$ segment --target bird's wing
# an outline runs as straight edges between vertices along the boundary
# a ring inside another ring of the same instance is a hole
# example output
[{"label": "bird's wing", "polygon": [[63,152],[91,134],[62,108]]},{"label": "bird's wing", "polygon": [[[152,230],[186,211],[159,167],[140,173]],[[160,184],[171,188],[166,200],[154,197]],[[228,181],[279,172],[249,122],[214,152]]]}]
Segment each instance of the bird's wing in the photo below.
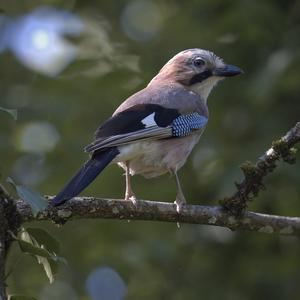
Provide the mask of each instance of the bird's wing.
[{"label": "bird's wing", "polygon": [[178,137],[187,135],[194,130],[200,129],[204,127],[208,121],[207,117],[203,116],[198,113],[193,113],[185,115],[181,115],[176,109],[165,108],[159,105],[153,104],[140,104],[132,107],[113,116],[105,122],[98,129],[95,134],[95,141],[85,148],[85,151],[91,153],[105,148],[123,145],[137,141],[154,140],[173,137]]},{"label": "bird's wing", "polygon": [[96,140],[91,144],[84,148],[86,152],[93,152],[104,148],[123,145],[131,143],[137,141],[154,140],[171,137],[172,135],[172,131],[170,127],[161,128],[156,127],[147,128],[129,133],[112,136],[108,138]]}]

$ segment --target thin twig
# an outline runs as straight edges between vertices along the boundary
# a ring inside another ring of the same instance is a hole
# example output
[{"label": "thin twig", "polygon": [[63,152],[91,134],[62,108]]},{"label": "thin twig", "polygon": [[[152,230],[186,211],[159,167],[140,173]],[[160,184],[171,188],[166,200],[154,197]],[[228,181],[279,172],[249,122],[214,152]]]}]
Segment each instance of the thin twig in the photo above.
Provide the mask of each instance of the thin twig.
[{"label": "thin twig", "polygon": [[252,200],[253,197],[257,197],[260,190],[264,189],[263,180],[265,176],[274,171],[277,166],[275,163],[281,159],[286,162],[291,164],[295,163],[296,157],[295,159],[296,149],[292,147],[300,141],[300,122],[299,122],[282,137],[278,140],[272,143],[272,147],[265,152],[254,165],[250,162],[245,162],[241,167],[244,174],[244,178],[241,183],[236,183],[237,191],[231,196],[220,201],[222,206],[233,215],[241,215],[247,207],[247,203]]}]

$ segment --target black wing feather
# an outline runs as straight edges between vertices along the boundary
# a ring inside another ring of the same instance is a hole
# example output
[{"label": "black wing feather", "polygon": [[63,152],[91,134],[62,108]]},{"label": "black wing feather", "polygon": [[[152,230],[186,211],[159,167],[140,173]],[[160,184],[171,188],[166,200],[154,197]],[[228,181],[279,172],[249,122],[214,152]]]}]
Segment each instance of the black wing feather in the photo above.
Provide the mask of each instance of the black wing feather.
[{"label": "black wing feather", "polygon": [[[155,104],[140,104],[133,106],[128,109],[114,115],[105,122],[96,130],[94,142],[85,147],[85,151],[90,153],[112,146],[116,146],[137,140],[146,140],[158,138],[166,138],[172,135],[171,129],[168,127],[180,114],[176,109],[164,108],[163,106]],[[154,112],[154,120],[155,124],[147,125],[142,121]]]},{"label": "black wing feather", "polygon": [[121,134],[124,134],[137,131],[145,128],[145,124],[142,123],[142,120],[153,113],[155,112],[154,119],[158,127],[165,127],[171,124],[174,119],[180,115],[178,111],[174,109],[165,108],[159,105],[153,104],[139,104],[117,114],[113,116],[103,123],[97,130],[95,134],[95,139],[103,138]]}]

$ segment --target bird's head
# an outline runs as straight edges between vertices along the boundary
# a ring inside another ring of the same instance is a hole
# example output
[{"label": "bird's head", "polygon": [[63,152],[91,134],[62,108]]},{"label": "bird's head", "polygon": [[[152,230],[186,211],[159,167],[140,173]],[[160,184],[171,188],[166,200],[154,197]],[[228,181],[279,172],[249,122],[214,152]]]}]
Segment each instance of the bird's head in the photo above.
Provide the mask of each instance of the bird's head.
[{"label": "bird's head", "polygon": [[217,82],[224,78],[234,76],[242,73],[242,70],[236,66],[225,64],[223,60],[210,51],[196,48],[182,51],[176,55],[165,64],[156,77],[154,77],[150,84],[160,82],[168,83],[177,82],[183,85],[190,90],[198,94],[206,101],[207,98],[210,92]]}]

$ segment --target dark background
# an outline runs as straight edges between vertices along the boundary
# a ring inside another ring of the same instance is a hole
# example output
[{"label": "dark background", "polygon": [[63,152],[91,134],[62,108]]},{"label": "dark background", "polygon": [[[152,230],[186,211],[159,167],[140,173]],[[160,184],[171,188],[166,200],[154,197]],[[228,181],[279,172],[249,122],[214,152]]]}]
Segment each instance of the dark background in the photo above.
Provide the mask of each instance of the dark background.
[{"label": "dark background", "polygon": [[[238,166],[246,160],[255,161],[270,145],[272,141],[283,134],[300,119],[300,1],[230,1],[216,0],[186,1],[68,1],[0,0],[0,6],[8,16],[15,16],[27,13],[42,3],[73,12],[81,17],[95,29],[95,42],[81,41],[83,58],[77,60],[56,78],[44,76],[22,66],[11,53],[5,52],[0,57],[0,106],[19,109],[19,119],[15,122],[5,113],[0,112],[0,171],[4,180],[10,175],[19,183],[33,188],[43,194],[54,195],[87,158],[81,149],[91,141],[95,129],[128,96],[145,86],[167,60],[181,50],[197,47],[212,50],[227,62],[241,67],[246,74],[221,82],[209,98],[210,120],[204,135],[180,173],[187,201],[194,204],[217,205],[217,200],[234,192],[234,182],[242,177]],[[34,263],[34,258],[22,256],[16,246],[11,250],[8,267],[15,266],[8,280],[10,292],[32,295],[40,299],[89,299],[85,286],[85,280],[94,269],[105,266],[112,268],[124,281],[127,288],[127,299],[295,299],[300,293],[300,244],[298,238],[245,232],[231,232],[227,229],[208,226],[182,225],[180,229],[174,224],[109,220],[85,220],[70,222],[60,228],[44,223],[29,224],[44,227],[61,241],[63,255],[70,264],[61,268],[55,284],[50,286],[40,266]],[[267,213],[294,216],[300,215],[300,176],[299,163],[292,166],[281,163],[279,169],[265,180],[266,189],[250,206],[251,210]],[[150,180],[134,176],[133,185],[139,198],[172,202],[176,196],[174,179],[166,176]],[[82,194],[112,198],[123,198],[125,180],[119,167],[111,166]]]}]

